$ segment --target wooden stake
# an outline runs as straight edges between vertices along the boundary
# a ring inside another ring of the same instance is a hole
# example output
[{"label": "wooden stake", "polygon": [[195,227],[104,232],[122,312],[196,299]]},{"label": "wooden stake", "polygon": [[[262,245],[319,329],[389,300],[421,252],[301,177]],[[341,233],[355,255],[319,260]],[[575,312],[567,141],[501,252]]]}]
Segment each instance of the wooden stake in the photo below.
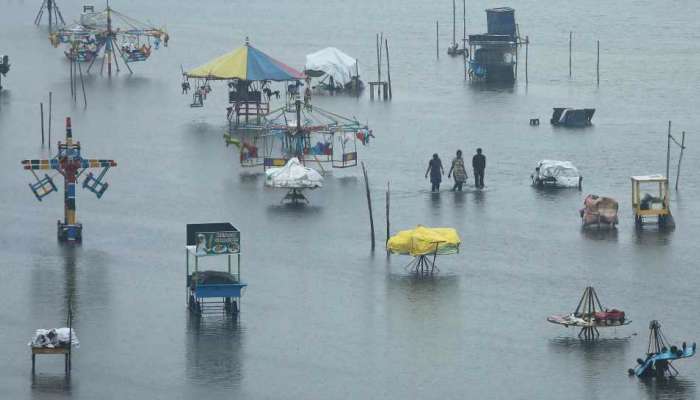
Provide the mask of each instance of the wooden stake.
[{"label": "wooden stake", "polygon": [[49,92],[49,105],[48,126],[48,144],[49,150],[51,147],[51,140],[52,120],[52,92]]},{"label": "wooden stake", "polygon": [[529,40],[529,36],[526,36],[525,47],[526,45],[525,64],[525,70],[526,86],[528,83],[528,52]]},{"label": "wooden stake", "polygon": [[668,123],[667,144],[667,150],[666,171],[666,176],[667,180],[669,178],[670,158],[670,154],[671,134],[671,123],[670,119]]},{"label": "wooden stake", "polygon": [[572,75],[572,33],[573,35],[572,31],[570,31],[569,40],[569,76],[571,79]]},{"label": "wooden stake", "polygon": [[439,23],[436,19],[436,54],[438,61],[439,59]]},{"label": "wooden stake", "polygon": [[386,242],[387,244],[390,237],[390,182],[387,182],[386,201]]},{"label": "wooden stake", "polygon": [[600,68],[600,42],[601,41],[597,40],[597,54],[596,71],[597,81],[597,85],[599,85],[600,81],[599,66]]},{"label": "wooden stake", "polygon": [[361,163],[365,183],[366,193],[367,200],[370,220],[371,238],[371,248],[373,252],[375,248],[375,233],[374,228],[372,208],[370,190],[368,181],[368,177],[366,169],[364,162]]},{"label": "wooden stake", "polygon": [[45,143],[44,132],[44,116],[43,103],[40,103],[41,123],[41,139],[42,147],[43,147]]},{"label": "wooden stake", "polygon": [[80,76],[81,85],[83,94],[84,102],[84,108],[87,108],[87,102],[85,89],[84,84],[84,80],[82,72],[82,68],[80,64],[81,63],[77,63]]},{"label": "wooden stake", "polygon": [[387,62],[387,69],[388,89],[388,96],[390,100],[392,97],[392,88],[390,70],[389,50],[388,47],[388,39],[385,39],[386,54]]},{"label": "wooden stake", "polygon": [[677,171],[677,175],[675,185],[675,189],[677,192],[678,188],[678,183],[679,181],[681,164],[685,147],[684,145],[685,137],[685,131],[682,132],[681,149],[678,164]]}]

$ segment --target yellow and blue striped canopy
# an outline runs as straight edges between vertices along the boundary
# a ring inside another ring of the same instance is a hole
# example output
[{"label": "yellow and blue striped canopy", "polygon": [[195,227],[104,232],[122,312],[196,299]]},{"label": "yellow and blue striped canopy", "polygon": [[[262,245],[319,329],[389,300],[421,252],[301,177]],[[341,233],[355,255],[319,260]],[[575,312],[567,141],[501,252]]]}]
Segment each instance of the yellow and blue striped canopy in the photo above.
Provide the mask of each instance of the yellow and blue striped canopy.
[{"label": "yellow and blue striped canopy", "polygon": [[273,58],[248,44],[231,52],[220,56],[208,62],[185,73],[188,78],[198,78],[214,80],[218,80],[239,79],[251,81],[259,81],[263,80],[280,81],[303,79],[305,74]]}]

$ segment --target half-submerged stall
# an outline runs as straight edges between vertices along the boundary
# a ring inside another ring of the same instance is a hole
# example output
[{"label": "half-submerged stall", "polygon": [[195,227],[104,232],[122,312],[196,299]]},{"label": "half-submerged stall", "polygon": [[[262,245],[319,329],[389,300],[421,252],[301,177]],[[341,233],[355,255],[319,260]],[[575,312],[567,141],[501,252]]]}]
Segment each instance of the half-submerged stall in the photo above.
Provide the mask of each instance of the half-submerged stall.
[{"label": "half-submerged stall", "polygon": [[287,193],[282,200],[282,203],[286,202],[296,204],[301,201],[310,203],[303,193],[304,189],[315,189],[323,186],[323,177],[314,169],[303,166],[297,158],[292,158],[282,167],[276,167],[270,168],[265,171],[266,175],[265,185],[274,188],[286,189]]},{"label": "half-submerged stall", "polygon": [[[202,224],[187,224],[186,257],[186,273],[187,301],[189,309],[194,313],[200,315],[211,313],[220,313],[237,314],[240,309],[240,300],[243,289],[248,286],[241,281],[241,272],[240,231],[229,223],[204,223]],[[235,270],[231,260],[235,258]]]},{"label": "half-submerged stall", "polygon": [[28,344],[31,348],[32,374],[35,374],[36,360],[36,355],[64,355],[64,369],[66,374],[69,375],[72,367],[72,351],[73,347],[79,347],[79,341],[72,327],[72,312],[69,307],[67,322],[67,327],[51,329],[37,329],[32,339]]},{"label": "half-submerged stall", "polygon": [[[668,188],[668,180],[665,176],[658,174],[653,175],[635,176],[631,176],[632,190],[632,204],[636,228],[641,228],[644,223],[651,219],[653,221],[655,218],[659,227],[673,226],[675,223],[671,214],[670,207],[670,198]],[[642,195],[642,190],[650,188],[656,187],[659,190],[654,194],[647,192]]]},{"label": "half-submerged stall", "polygon": [[618,212],[619,206],[617,201],[609,197],[606,197],[589,194],[584,200],[584,207],[579,211],[581,218],[583,227],[614,228],[618,222]]}]

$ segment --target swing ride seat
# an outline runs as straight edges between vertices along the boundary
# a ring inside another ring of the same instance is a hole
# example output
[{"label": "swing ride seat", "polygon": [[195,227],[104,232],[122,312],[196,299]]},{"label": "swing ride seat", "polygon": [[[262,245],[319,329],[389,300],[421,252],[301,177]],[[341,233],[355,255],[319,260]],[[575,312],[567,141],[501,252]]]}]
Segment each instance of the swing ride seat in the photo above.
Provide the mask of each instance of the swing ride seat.
[{"label": "swing ride seat", "polygon": [[38,178],[36,183],[29,183],[30,188],[34,194],[38,201],[42,201],[42,198],[46,196],[52,192],[57,191],[57,188],[52,179],[52,178],[45,174],[45,177],[40,179]]},{"label": "swing ride seat", "polygon": [[125,61],[128,62],[133,62],[146,61],[150,56],[150,52],[147,53],[140,50],[135,50],[137,51],[128,51],[124,53],[126,54]]},{"label": "swing ride seat", "polygon": [[95,193],[98,199],[102,197],[102,196],[110,185],[102,180],[107,171],[108,167],[103,169],[103,170],[97,177],[91,172],[88,174],[83,182],[83,188],[87,189],[92,192]]},{"label": "swing ride seat", "polygon": [[70,60],[74,62],[89,62],[95,59],[97,53],[90,51],[78,51],[77,53],[69,52],[64,52],[65,56]]},{"label": "swing ride seat", "polygon": [[357,152],[351,152],[347,153],[342,153],[342,160],[332,160],[332,168],[346,168],[353,167],[358,165]]}]

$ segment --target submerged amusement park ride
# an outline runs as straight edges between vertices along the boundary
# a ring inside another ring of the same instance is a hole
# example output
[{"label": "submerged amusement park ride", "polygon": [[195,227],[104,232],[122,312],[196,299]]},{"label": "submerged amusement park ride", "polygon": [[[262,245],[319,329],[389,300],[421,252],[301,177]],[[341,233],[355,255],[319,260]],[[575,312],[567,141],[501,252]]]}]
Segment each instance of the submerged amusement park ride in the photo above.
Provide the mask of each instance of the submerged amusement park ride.
[{"label": "submerged amusement park ride", "polygon": [[100,199],[109,186],[103,180],[109,168],[117,166],[115,160],[101,159],[87,159],[82,157],[80,142],[73,142],[71,123],[71,118],[66,117],[66,134],[65,143],[58,142],[58,153],[51,159],[22,160],[23,168],[30,171],[36,180],[35,184],[30,182],[29,187],[39,201],[52,192],[56,191],[57,187],[52,178],[47,174],[42,178],[37,175],[35,170],[53,170],[64,177],[64,221],[57,221],[57,233],[59,241],[82,241],[82,224],[77,222],[76,209],[76,185],[80,176],[89,169],[100,169],[99,174],[88,173],[82,182],[82,187],[92,192]]},{"label": "submerged amusement park ride", "polygon": [[680,348],[674,345],[668,347],[666,338],[661,330],[660,322],[654,320],[650,322],[649,343],[645,359],[638,358],[636,367],[628,370],[628,374],[643,378],[662,378],[668,376],[672,377],[678,375],[678,371],[671,363],[672,361],[684,358],[688,358],[694,356],[696,351],[696,342],[689,346],[684,341]]},{"label": "submerged amusement park ride", "polygon": [[7,73],[8,73],[10,69],[9,57],[10,56],[4,55],[0,58],[0,90],[4,89],[3,88],[2,83],[2,77],[5,77]]},{"label": "submerged amusement park ride", "polygon": [[331,94],[339,92],[351,93],[357,95],[363,90],[364,84],[360,79],[360,73],[357,59],[350,56],[335,47],[328,47],[307,55],[306,58],[304,73],[310,78],[314,78],[319,79],[313,87],[316,92],[327,92]]},{"label": "submerged amusement park ride", "polygon": [[43,16],[46,10],[49,26],[51,30],[54,24],[58,25],[60,20],[60,24],[65,24],[64,20],[58,5],[55,0],[43,0],[34,21],[35,25],[39,25]]},{"label": "submerged amusement park ride", "polygon": [[[241,264],[240,231],[229,223],[204,223],[202,224],[187,224],[186,253],[186,271],[187,303],[191,312],[199,315],[218,312],[237,314],[240,309],[240,300],[243,289],[248,286],[241,281]],[[217,262],[221,264],[221,259],[225,259],[225,266],[218,265],[218,270],[203,268],[211,268],[211,262]],[[236,269],[232,269],[232,257],[236,258]]]},{"label": "submerged amusement park ride", "polygon": [[540,160],[537,164],[531,176],[533,186],[541,188],[581,188],[583,178],[576,167],[570,161],[548,160]]},{"label": "submerged amusement park ride", "polygon": [[475,81],[513,83],[517,77],[518,47],[525,42],[520,35],[518,26],[515,21],[515,10],[508,7],[486,9],[487,19],[487,33],[467,35],[464,39],[465,57],[465,78]]},{"label": "submerged amusement park ride", "polygon": [[[311,105],[310,82],[304,74],[275,59],[254,47],[246,40],[245,45],[231,52],[218,57],[198,67],[183,72],[183,95],[191,89],[190,80],[195,80],[191,107],[202,107],[211,88],[210,81],[226,81],[228,88],[227,116],[230,130],[223,136],[227,145],[234,145],[239,151],[240,166],[245,167],[282,167],[294,156],[303,164],[311,163],[325,172],[324,164],[336,169],[358,166],[358,144],[367,145],[374,136],[366,124],[362,124],[355,118],[346,117]],[[276,90],[271,86],[273,82],[284,83],[284,88]],[[301,97],[302,79],[306,81],[302,102]],[[280,107],[271,109],[271,103],[279,100]]]},{"label": "submerged amusement park ride", "polygon": [[617,309],[608,309],[603,307],[593,287],[585,287],[585,289],[582,296],[574,312],[564,315],[554,315],[547,318],[548,322],[568,327],[574,327],[581,328],[578,337],[585,339],[596,339],[599,335],[598,328],[616,327],[630,324],[632,322],[626,318],[625,312]]},{"label": "submerged amusement park ride", "polygon": [[388,239],[386,246],[388,251],[392,253],[408,255],[415,257],[410,263],[405,268],[420,275],[431,274],[437,269],[435,263],[437,255],[455,254],[459,252],[459,248],[461,240],[456,230],[452,228],[431,228],[419,225],[414,229],[401,231]]},{"label": "submerged amusement park ride", "polygon": [[112,61],[119,73],[118,54],[131,74],[130,63],[145,61],[150,57],[153,49],[158,50],[161,44],[167,48],[169,37],[168,33],[163,29],[148,25],[113,9],[108,5],[104,10],[95,12],[93,6],[84,6],[81,16],[79,21],[70,26],[62,27],[49,35],[49,40],[55,48],[64,43],[66,48],[64,52],[67,58],[76,62],[89,62],[88,73],[97,59],[102,58],[101,71],[103,71],[106,62],[108,75],[112,75]]}]

